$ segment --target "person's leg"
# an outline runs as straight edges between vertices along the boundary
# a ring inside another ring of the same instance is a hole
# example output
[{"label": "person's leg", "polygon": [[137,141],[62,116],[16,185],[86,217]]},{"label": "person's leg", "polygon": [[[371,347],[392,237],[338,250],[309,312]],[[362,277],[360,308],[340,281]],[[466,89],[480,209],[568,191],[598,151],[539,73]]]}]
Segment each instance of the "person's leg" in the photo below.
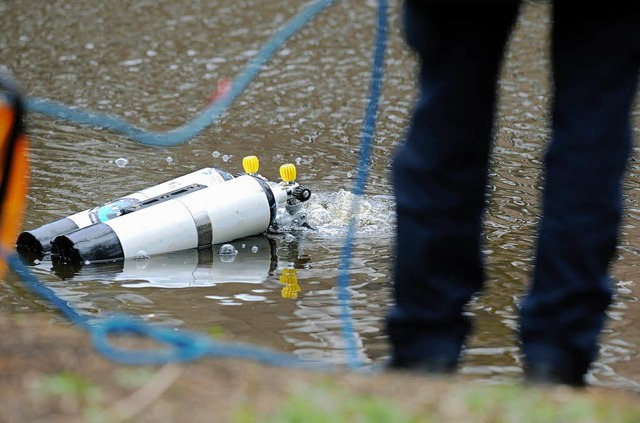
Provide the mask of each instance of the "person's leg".
[{"label": "person's leg", "polygon": [[480,248],[481,220],[485,200],[488,154],[490,149],[496,93],[496,82],[506,42],[518,11],[518,4],[432,4],[420,1],[408,1],[405,5],[405,27],[408,44],[418,53],[420,61],[419,80],[420,92],[406,142],[398,149],[392,167],[397,209],[397,233],[394,272],[394,291],[396,303],[388,318],[388,331],[392,347],[391,368],[421,368],[426,371],[451,371],[457,363],[464,340],[469,330],[469,324],[463,316],[463,308],[470,298],[483,285],[483,272]]},{"label": "person's leg", "polygon": [[521,334],[526,361],[525,370],[529,379],[579,385],[584,384],[584,375],[597,354],[597,339],[603,326],[606,309],[612,298],[607,268],[615,250],[622,208],[621,182],[631,148],[630,112],[638,79],[640,59],[640,9],[637,2],[626,2],[625,6],[585,2],[572,6],[566,0],[554,2],[552,48],[555,95],[553,110],[553,138],[545,158],[545,185],[543,197],[543,215],[540,226],[533,286],[522,305]]}]

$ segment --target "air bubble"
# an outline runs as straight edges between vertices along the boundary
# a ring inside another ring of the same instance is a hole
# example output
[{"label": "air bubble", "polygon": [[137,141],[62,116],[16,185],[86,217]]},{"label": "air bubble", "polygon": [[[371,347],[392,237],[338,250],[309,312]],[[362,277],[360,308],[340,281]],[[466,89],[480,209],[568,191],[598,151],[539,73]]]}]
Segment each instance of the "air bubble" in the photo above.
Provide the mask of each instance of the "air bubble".
[{"label": "air bubble", "polygon": [[141,250],[137,252],[135,258],[137,260],[148,259],[150,258],[149,254],[145,251],[143,250]]},{"label": "air bubble", "polygon": [[225,244],[220,247],[218,254],[222,256],[236,255],[239,253],[238,252],[234,246],[230,244]]},{"label": "air bubble", "polygon": [[115,160],[115,163],[118,167],[123,168],[129,163],[128,159],[124,158],[119,158]]},{"label": "air bubble", "polygon": [[230,263],[234,261],[238,253],[238,252],[234,246],[230,244],[225,244],[220,247],[220,248],[218,253],[220,257],[220,260],[225,263]]}]

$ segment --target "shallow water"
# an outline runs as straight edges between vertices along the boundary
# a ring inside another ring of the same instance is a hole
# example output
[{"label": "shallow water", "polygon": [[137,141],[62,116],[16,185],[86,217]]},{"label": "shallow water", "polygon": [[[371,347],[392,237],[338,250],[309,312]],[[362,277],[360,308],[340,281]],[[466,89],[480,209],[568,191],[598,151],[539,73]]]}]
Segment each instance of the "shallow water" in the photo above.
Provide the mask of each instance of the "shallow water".
[{"label": "shallow water", "polygon": [[[172,148],[147,148],[114,134],[37,116],[29,118],[33,169],[26,227],[31,228],[203,167],[217,166],[233,172],[240,171],[243,155],[258,154],[263,175],[276,181],[278,166],[289,161],[297,164],[299,180],[313,189],[309,218],[318,230],[293,237],[259,237],[233,242],[239,253],[231,263],[217,254],[217,247],[110,265],[60,269],[45,261],[34,268],[42,280],[81,312],[96,316],[122,310],[148,320],[205,332],[223,333],[226,338],[264,345],[308,359],[346,363],[336,286],[337,271],[350,210],[362,121],[367,100],[376,2],[337,2],[286,44],[216,125],[188,143]],[[232,2],[201,1],[101,2],[60,0],[29,2],[0,0],[1,42],[5,66],[20,80],[27,94],[117,114],[140,126],[163,131],[182,124],[203,107],[221,78],[232,78],[278,27],[302,7],[298,2],[251,0]],[[516,333],[518,302],[529,277],[537,216],[541,155],[548,137],[547,118],[549,96],[547,42],[549,23],[546,4],[527,5],[513,37],[500,86],[501,96],[485,236],[489,280],[486,292],[469,306],[478,324],[465,355],[462,371],[486,382],[519,379],[521,365]],[[384,86],[366,195],[362,205],[350,276],[353,313],[360,358],[367,364],[381,363],[389,354],[383,323],[391,300],[390,281],[394,220],[388,165],[396,144],[402,140],[414,95],[413,74],[415,63],[399,36],[397,3],[392,4]],[[634,327],[640,322],[637,258],[640,253],[640,167],[633,160],[625,187],[628,205],[621,246],[614,270],[617,292],[604,338],[601,356],[589,377],[592,383],[640,391],[640,339]],[[42,301],[25,291],[13,274],[0,289],[0,309],[7,313],[45,312],[62,321]],[[298,286],[279,283],[285,269],[296,269]],[[121,168],[116,162],[122,157],[129,162]]]}]

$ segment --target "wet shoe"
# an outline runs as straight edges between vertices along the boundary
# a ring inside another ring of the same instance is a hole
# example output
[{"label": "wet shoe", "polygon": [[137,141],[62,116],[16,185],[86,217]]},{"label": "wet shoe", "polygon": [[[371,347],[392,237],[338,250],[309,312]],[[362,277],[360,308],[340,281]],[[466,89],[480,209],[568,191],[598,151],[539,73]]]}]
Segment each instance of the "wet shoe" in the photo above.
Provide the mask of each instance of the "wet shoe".
[{"label": "wet shoe", "polygon": [[443,375],[449,375],[454,374],[457,368],[457,363],[449,360],[441,359],[428,359],[406,360],[400,360],[393,358],[387,365],[387,370],[395,371],[412,372],[420,374]]},{"label": "wet shoe", "polygon": [[585,375],[581,372],[572,371],[571,369],[559,369],[548,365],[538,364],[536,365],[532,365],[525,369],[525,381],[527,385],[566,385],[572,387],[581,388],[586,386]]}]

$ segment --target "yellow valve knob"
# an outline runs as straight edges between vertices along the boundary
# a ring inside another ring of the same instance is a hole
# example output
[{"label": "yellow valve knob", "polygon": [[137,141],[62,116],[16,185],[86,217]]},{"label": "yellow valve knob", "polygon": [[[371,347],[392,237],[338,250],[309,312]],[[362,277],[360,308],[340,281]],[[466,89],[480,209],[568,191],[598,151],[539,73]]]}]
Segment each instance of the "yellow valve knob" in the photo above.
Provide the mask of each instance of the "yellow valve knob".
[{"label": "yellow valve knob", "polygon": [[298,283],[297,276],[297,269],[283,269],[280,277],[280,281],[284,286],[281,291],[282,297],[288,299],[294,299],[298,297],[298,293],[301,289]]},{"label": "yellow valve knob", "polygon": [[243,158],[242,163],[243,168],[246,173],[250,175],[253,175],[257,173],[259,169],[259,160],[256,156],[252,155],[253,156],[247,156]]},{"label": "yellow valve knob", "polygon": [[296,169],[295,165],[288,163],[290,164],[285,164],[281,166],[279,170],[281,179],[285,182],[288,183],[294,182],[296,178]]}]

